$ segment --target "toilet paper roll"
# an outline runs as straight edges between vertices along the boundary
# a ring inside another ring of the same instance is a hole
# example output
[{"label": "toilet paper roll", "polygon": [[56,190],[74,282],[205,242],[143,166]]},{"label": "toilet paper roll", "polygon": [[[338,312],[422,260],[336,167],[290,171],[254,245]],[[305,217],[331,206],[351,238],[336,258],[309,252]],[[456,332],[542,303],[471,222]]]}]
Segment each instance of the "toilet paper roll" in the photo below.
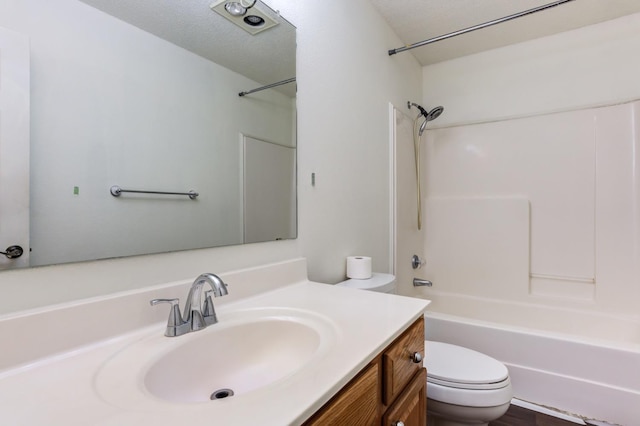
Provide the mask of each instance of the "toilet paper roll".
[{"label": "toilet paper roll", "polygon": [[372,276],[372,261],[370,257],[362,256],[348,256],[347,259],[347,272],[346,274],[348,278],[357,279],[370,279]]}]

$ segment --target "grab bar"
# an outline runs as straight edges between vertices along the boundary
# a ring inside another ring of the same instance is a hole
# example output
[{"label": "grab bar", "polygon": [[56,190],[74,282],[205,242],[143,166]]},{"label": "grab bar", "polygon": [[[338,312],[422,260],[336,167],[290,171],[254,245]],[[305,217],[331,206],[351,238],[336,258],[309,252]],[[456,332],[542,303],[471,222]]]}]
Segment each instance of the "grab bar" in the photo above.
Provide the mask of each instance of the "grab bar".
[{"label": "grab bar", "polygon": [[169,192],[157,191],[137,190],[123,189],[117,185],[115,185],[110,188],[110,193],[115,197],[119,197],[123,193],[140,193],[149,194],[172,195],[187,195],[190,199],[195,200],[199,195],[199,193],[192,190],[186,192]]},{"label": "grab bar", "polygon": [[296,82],[296,78],[294,77],[289,79],[288,79],[278,82],[263,86],[262,86],[258,88],[247,91],[240,92],[238,95],[243,98],[246,95],[260,91],[268,89],[282,85],[294,82]]}]

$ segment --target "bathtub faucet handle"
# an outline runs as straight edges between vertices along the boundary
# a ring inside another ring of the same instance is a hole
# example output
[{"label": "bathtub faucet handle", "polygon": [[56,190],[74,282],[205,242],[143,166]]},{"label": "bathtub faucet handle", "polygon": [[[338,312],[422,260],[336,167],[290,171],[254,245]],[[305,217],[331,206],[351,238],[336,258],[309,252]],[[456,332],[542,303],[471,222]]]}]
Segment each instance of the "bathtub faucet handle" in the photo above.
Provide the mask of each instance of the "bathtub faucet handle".
[{"label": "bathtub faucet handle", "polygon": [[414,254],[412,257],[412,262],[411,260],[412,268],[414,269],[418,269],[425,265],[426,263],[426,261],[425,260],[420,258],[419,256]]}]

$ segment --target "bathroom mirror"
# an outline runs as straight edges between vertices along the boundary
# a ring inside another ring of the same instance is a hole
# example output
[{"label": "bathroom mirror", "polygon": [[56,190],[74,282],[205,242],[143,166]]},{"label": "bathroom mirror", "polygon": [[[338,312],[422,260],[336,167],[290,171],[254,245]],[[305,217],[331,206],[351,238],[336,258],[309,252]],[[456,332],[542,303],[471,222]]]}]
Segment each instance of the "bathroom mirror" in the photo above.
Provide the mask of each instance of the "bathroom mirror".
[{"label": "bathroom mirror", "polygon": [[[272,27],[252,34],[213,9],[218,0],[60,0],[26,0],[0,3],[0,27],[27,39],[29,90],[29,170],[10,179],[29,180],[28,247],[20,261],[0,258],[0,269],[53,264],[283,239],[296,238],[295,160],[296,140],[295,27],[260,0],[245,15],[261,15]],[[124,190],[167,192],[198,192],[198,196],[126,192],[117,197],[109,191],[115,184]],[[238,94],[287,80],[292,82],[242,96]],[[0,250],[17,243],[0,237]]]}]

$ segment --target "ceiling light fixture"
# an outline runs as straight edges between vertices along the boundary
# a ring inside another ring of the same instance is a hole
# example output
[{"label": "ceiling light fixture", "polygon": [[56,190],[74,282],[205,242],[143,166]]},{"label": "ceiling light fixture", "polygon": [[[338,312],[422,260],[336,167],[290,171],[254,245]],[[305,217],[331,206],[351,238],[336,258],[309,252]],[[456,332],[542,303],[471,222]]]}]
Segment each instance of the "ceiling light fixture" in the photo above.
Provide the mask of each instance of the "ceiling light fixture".
[{"label": "ceiling light fixture", "polygon": [[254,35],[279,25],[280,17],[278,12],[274,11],[265,4],[257,0],[216,0],[209,5],[210,9],[220,16],[241,28],[250,34]]},{"label": "ceiling light fixture", "polygon": [[246,15],[243,20],[246,24],[252,27],[260,27],[264,25],[265,24],[265,20],[261,17],[256,15]]},{"label": "ceiling light fixture", "polygon": [[238,17],[243,16],[247,13],[248,9],[252,8],[256,4],[257,0],[253,0],[245,4],[244,0],[229,2],[225,4],[224,8],[230,15]]}]

